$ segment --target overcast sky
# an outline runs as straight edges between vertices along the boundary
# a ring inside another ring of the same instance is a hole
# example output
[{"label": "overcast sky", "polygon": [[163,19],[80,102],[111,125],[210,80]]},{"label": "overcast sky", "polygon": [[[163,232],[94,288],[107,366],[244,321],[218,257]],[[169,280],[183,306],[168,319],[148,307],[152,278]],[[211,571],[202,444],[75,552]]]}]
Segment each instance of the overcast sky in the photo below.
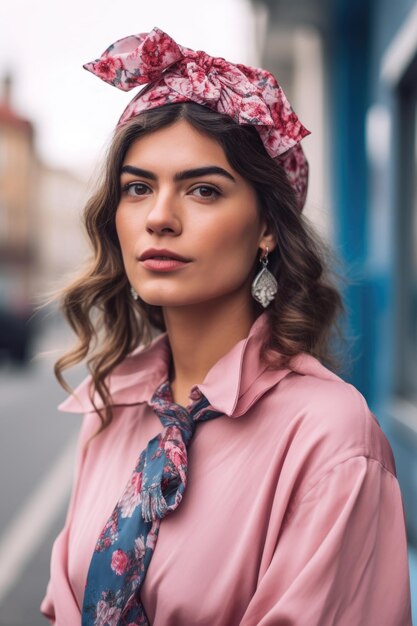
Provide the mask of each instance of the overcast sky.
[{"label": "overcast sky", "polygon": [[52,165],[77,170],[89,177],[91,171],[99,161],[112,130],[123,109],[136,92],[125,93],[106,84],[82,68],[83,63],[98,58],[108,45],[120,38],[131,34],[150,31],[156,25],[172,36],[180,44],[231,60],[250,64],[254,64],[254,31],[249,0],[124,0],[120,3],[115,0],[70,0],[64,3],[57,0],[1,0],[0,5],[0,77],[9,71],[13,74],[13,103],[18,112],[35,123],[38,149],[43,160]]}]

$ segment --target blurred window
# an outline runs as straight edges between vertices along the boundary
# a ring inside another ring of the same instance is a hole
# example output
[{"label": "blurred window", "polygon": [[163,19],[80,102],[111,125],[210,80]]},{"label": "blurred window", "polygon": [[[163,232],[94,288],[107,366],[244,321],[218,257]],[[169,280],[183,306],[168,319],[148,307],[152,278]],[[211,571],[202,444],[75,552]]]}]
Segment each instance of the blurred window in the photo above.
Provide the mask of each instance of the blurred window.
[{"label": "blurred window", "polygon": [[398,116],[399,139],[397,164],[398,188],[398,237],[396,246],[398,255],[398,291],[399,295],[397,327],[399,333],[397,370],[399,378],[397,382],[398,392],[417,405],[417,56],[399,85]]}]

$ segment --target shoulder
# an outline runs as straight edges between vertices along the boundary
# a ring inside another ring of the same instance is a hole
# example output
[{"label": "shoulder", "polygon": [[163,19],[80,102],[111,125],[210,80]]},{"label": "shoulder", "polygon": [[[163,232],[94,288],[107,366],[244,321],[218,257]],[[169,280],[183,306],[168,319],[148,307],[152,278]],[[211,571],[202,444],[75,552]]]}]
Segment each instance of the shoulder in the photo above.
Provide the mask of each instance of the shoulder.
[{"label": "shoulder", "polygon": [[289,374],[278,385],[275,396],[286,415],[287,436],[291,439],[291,449],[301,458],[309,458],[316,470],[324,472],[351,458],[360,456],[375,460],[395,476],[395,463],[390,445],[376,417],[370,409],[364,397],[358,389],[326,368],[316,359],[308,355],[300,355]]}]

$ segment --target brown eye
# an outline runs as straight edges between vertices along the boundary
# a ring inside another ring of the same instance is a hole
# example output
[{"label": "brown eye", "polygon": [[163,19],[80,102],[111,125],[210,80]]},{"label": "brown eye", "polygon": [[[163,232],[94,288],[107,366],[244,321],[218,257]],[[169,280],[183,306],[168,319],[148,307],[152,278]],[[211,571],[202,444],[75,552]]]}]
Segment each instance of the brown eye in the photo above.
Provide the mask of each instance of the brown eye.
[{"label": "brown eye", "polygon": [[122,192],[129,196],[134,197],[145,195],[150,191],[149,187],[141,183],[134,182],[136,183],[128,183],[122,187]]},{"label": "brown eye", "polygon": [[213,187],[205,185],[200,185],[192,190],[192,194],[197,195],[195,196],[203,198],[212,199],[216,198],[221,194],[218,190]]}]

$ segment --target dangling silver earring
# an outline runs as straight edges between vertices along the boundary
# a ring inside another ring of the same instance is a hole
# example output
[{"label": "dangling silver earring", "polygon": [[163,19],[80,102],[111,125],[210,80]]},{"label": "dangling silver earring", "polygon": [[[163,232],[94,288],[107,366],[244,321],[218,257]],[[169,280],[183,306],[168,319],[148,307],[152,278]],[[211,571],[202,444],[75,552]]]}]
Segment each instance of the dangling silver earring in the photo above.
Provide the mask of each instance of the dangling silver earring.
[{"label": "dangling silver earring", "polygon": [[278,284],[272,273],[267,269],[268,261],[268,246],[266,249],[265,253],[260,259],[263,266],[259,273],[256,276],[252,284],[252,290],[251,290],[253,298],[261,304],[265,308],[273,301],[278,290]]},{"label": "dangling silver earring", "polygon": [[138,294],[135,289],[131,286],[130,288],[131,294],[134,300],[138,300]]}]

